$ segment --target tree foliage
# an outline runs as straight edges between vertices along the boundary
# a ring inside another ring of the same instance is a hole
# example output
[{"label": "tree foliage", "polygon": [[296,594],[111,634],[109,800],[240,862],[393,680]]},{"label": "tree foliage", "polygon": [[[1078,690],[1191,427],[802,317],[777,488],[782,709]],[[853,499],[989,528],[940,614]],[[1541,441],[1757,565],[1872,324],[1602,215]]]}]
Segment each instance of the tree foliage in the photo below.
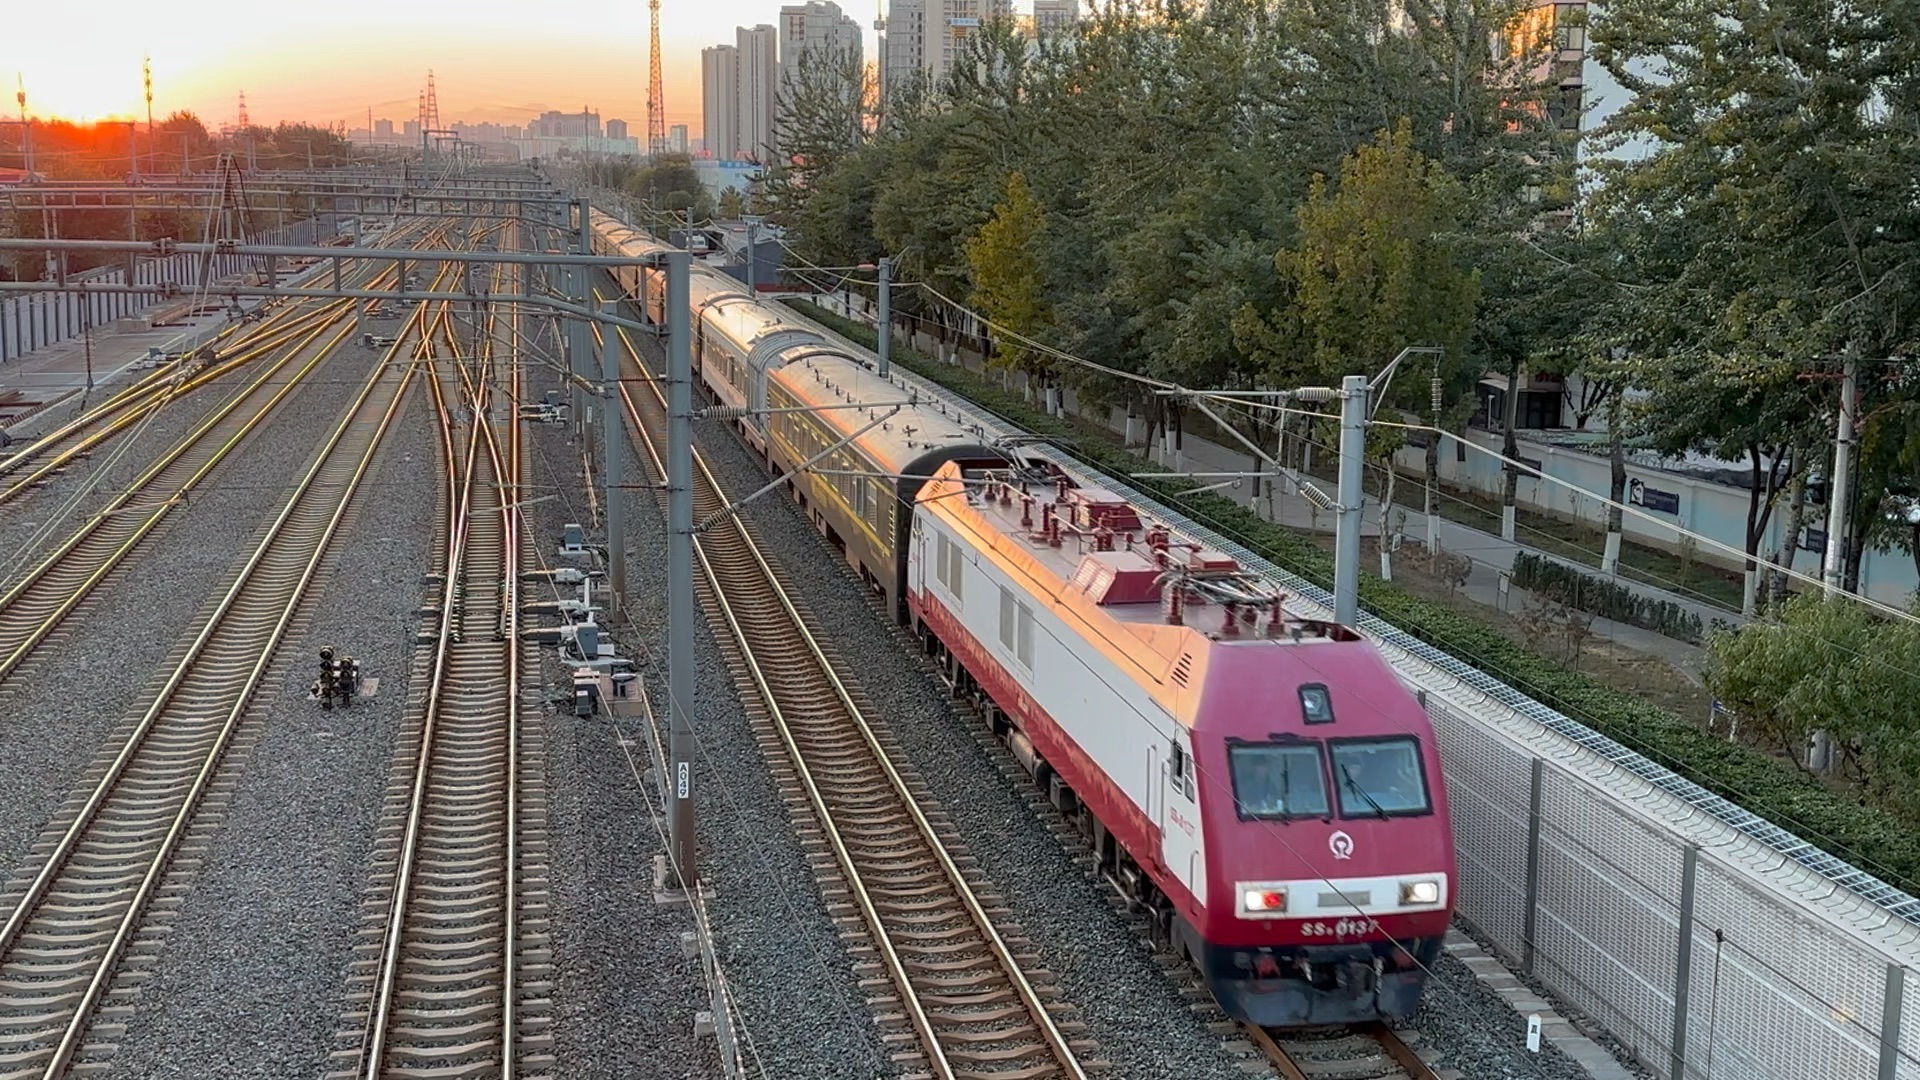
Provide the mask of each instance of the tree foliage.
[{"label": "tree foliage", "polygon": [[966,242],[965,251],[975,288],[970,297],[975,308],[1003,331],[992,334],[995,361],[1007,367],[1033,367],[1039,357],[1023,339],[1046,331],[1050,322],[1041,258],[1046,229],[1045,212],[1034,198],[1023,175],[1017,171],[1008,178],[1005,200],[996,206],[990,219]]},{"label": "tree foliage", "polygon": [[1841,768],[1877,801],[1909,815],[1920,814],[1920,792],[1910,780],[1920,769],[1920,735],[1913,718],[1912,703],[1920,697],[1920,625],[1880,618],[1857,606],[1809,596],[1789,600],[1778,620],[1715,634],[1710,642],[1709,684],[1723,704],[1785,756],[1804,761],[1806,747],[1816,730],[1832,736]]}]

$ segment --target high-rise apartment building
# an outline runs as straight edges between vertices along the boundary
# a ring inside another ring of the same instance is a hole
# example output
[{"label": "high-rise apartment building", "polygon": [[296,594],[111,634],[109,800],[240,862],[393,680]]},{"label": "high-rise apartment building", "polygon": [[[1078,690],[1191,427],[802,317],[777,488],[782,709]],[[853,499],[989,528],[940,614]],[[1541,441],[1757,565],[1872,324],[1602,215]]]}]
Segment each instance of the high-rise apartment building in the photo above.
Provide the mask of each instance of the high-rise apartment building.
[{"label": "high-rise apartment building", "polygon": [[861,28],[855,20],[845,15],[837,4],[827,0],[812,0],[806,3],[781,7],[779,25],[780,93],[794,83],[803,64],[811,59],[831,58],[836,62],[850,53],[858,61],[863,51]]},{"label": "high-rise apartment building", "polygon": [[605,126],[606,137],[610,140],[628,138],[628,123],[622,119],[614,118],[606,121]]},{"label": "high-rise apartment building", "polygon": [[670,153],[685,154],[690,150],[688,124],[671,125],[668,131],[668,149]]},{"label": "high-rise apartment building", "polygon": [[773,157],[776,92],[778,85],[778,32],[775,26],[763,24],[752,28],[742,27],[736,30],[736,47],[738,59],[737,136],[741,155],[763,164]]},{"label": "high-rise apartment building", "polygon": [[393,120],[383,118],[375,120],[373,134],[377,140],[386,140],[391,141],[395,134]]},{"label": "high-rise apartment building", "polygon": [[737,46],[720,45],[704,49],[702,53],[703,75],[703,107],[704,149],[715,158],[725,160],[735,157],[739,150],[738,103],[739,64]]},{"label": "high-rise apartment building", "polygon": [[531,135],[535,137],[570,138],[598,138],[602,135],[601,120],[598,113],[584,107],[580,113],[565,113],[557,111],[546,112],[530,124]]},{"label": "high-rise apartment building", "polygon": [[971,36],[977,33],[985,22],[1012,17],[1011,0],[890,0],[882,40],[882,79],[889,93],[904,81],[923,76],[937,84],[948,77]]},{"label": "high-rise apartment building", "polygon": [[1074,27],[1078,16],[1078,0],[1034,0],[1034,28],[1037,35],[1044,36]]}]

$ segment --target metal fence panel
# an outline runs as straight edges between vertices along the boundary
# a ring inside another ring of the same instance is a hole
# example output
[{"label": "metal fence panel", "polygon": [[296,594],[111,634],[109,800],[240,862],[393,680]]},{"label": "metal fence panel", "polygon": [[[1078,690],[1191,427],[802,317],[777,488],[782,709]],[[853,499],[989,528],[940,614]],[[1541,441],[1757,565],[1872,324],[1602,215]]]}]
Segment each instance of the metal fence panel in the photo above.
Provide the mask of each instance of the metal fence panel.
[{"label": "metal fence panel", "polygon": [[1458,829],[1468,829],[1486,842],[1456,851],[1460,879],[1456,891],[1456,905],[1497,944],[1517,954],[1524,939],[1527,893],[1528,813],[1531,770],[1527,759],[1500,747],[1483,733],[1469,725],[1450,725],[1441,732],[1449,805]]},{"label": "metal fence panel", "polygon": [[1644,1060],[1664,1060],[1671,1038],[1679,914],[1676,902],[1682,848],[1619,814],[1576,780],[1549,767],[1543,781],[1539,932],[1535,941],[1536,971],[1549,986],[1593,1015]]}]

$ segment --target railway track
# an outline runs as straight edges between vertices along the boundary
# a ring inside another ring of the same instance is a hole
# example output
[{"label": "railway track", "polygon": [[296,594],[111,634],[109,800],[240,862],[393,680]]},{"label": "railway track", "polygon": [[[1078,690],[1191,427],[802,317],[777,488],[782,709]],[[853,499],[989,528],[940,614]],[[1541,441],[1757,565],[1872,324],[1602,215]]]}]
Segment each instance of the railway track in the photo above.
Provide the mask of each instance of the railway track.
[{"label": "railway track", "polygon": [[[208,345],[224,341],[218,361],[193,370],[185,358],[169,362],[55,429],[0,456],[0,477],[14,477],[0,488],[0,506],[13,501],[47,484],[50,479],[164,406],[320,326],[338,319],[349,307],[347,301],[334,301],[314,307],[295,303],[277,308],[264,322],[244,327],[228,327]],[[389,268],[374,273],[368,287],[375,288],[392,283],[393,271]],[[421,245],[432,245],[448,228],[442,225],[429,230]]]},{"label": "railway track", "polygon": [[[375,856],[377,880],[333,1075],[363,1078],[480,1076],[508,1078],[550,1069],[546,895],[546,805],[539,724],[522,716],[523,669],[529,658],[520,638],[518,576],[523,550],[516,499],[521,472],[517,372],[505,394],[493,392],[488,372],[460,364],[458,340],[443,316],[439,324],[454,365],[439,364],[432,383],[449,481],[445,554],[435,629],[417,649],[407,723]],[[504,439],[491,414],[504,415]]]},{"label": "railway track", "polygon": [[411,381],[412,368],[386,362],[372,374],[236,577],[125,731],[124,742],[96,767],[97,783],[67,803],[34,849],[34,862],[0,896],[0,1058],[0,1079],[54,1078],[107,1058],[139,986],[165,941],[173,894],[183,887],[232,793],[221,777],[223,759],[252,739],[254,696],[292,624]]},{"label": "railway track", "polygon": [[216,363],[192,371],[186,359],[172,361],[58,428],[0,457],[0,476],[12,477],[0,490],[0,504],[10,503],[39,488],[113,438],[140,423],[148,414],[292,341],[332,318],[325,309],[306,312],[258,329]]},{"label": "railway track", "polygon": [[[858,690],[839,674],[850,669],[790,598],[780,571],[764,558],[745,524],[733,517],[695,540],[703,600],[726,624],[721,645],[739,678],[761,745],[794,815],[830,908],[844,936],[863,937],[868,945],[851,949],[876,1020],[898,1046],[894,1061],[908,1072],[948,1079],[1080,1077],[1106,1070],[1056,986],[1011,922],[1011,914],[979,874],[923,785],[902,767],[890,738],[868,722]],[[665,429],[665,407],[658,383],[647,381],[654,393],[641,400],[622,384],[626,410],[657,478],[664,477],[663,453],[654,433]],[[723,493],[696,454],[696,520],[728,505]],[[626,342],[627,364],[639,365],[631,342]]]},{"label": "railway track", "polygon": [[1283,1080],[1450,1080],[1458,1074],[1434,1070],[1402,1035],[1381,1022],[1342,1027],[1300,1030],[1274,1030],[1242,1026],[1249,1039],[1263,1054]]},{"label": "railway track", "polygon": [[[102,506],[84,518],[77,529],[14,580],[0,586],[0,686],[17,673],[40,645],[57,637],[63,624],[188,496],[208,478],[312,373],[329,359],[353,329],[348,323],[327,336],[348,310],[343,303],[294,321],[301,333],[273,338],[281,350],[182,438]],[[252,354],[221,364],[221,370],[253,361]],[[411,329],[422,320],[413,314],[406,325]]]},{"label": "railway track", "polygon": [[77,530],[0,593],[0,685],[13,675],[41,643],[47,640],[144,539],[307,379],[308,375],[328,359],[351,328],[342,329],[329,340],[321,340],[328,327],[322,323],[265,366],[182,439],[103,506],[85,519]]}]

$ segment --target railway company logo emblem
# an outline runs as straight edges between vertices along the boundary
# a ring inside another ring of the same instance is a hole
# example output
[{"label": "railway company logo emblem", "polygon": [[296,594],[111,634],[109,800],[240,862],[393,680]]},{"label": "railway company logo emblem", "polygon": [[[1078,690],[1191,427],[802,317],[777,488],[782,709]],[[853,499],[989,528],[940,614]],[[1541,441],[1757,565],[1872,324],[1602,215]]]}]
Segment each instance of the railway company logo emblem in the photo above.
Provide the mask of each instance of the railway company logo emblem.
[{"label": "railway company logo emblem", "polygon": [[1334,857],[1339,860],[1347,860],[1351,858],[1354,848],[1354,842],[1351,836],[1343,831],[1336,831],[1329,838],[1329,847]]}]

